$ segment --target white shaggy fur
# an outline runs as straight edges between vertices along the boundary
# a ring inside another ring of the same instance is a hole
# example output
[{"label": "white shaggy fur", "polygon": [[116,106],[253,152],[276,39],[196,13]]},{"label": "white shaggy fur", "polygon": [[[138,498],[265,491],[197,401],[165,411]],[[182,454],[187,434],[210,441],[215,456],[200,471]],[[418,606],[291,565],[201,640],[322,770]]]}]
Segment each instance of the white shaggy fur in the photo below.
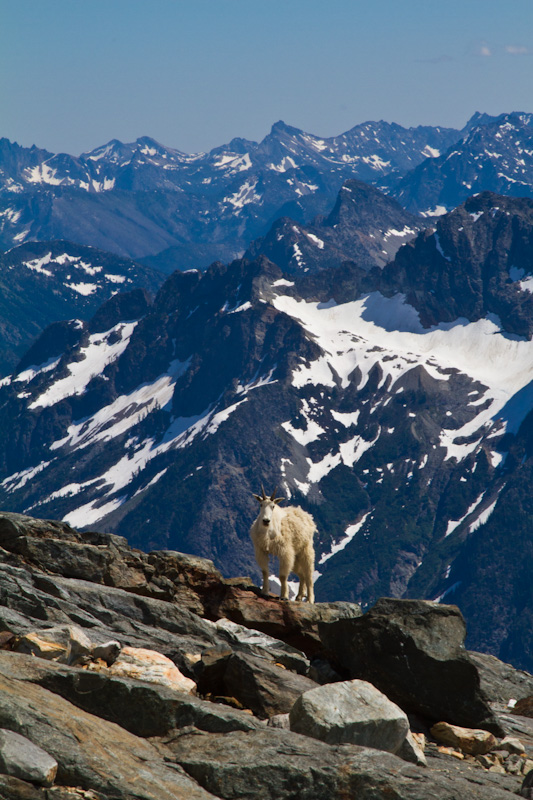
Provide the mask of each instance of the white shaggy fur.
[{"label": "white shaggy fur", "polygon": [[290,572],[295,572],[299,579],[299,589],[296,600],[300,602],[305,594],[309,603],[314,603],[313,575],[315,554],[313,544],[313,537],[316,530],[316,526],[312,516],[297,506],[281,508],[277,505],[283,498],[275,498],[275,491],[271,497],[254,495],[261,505],[260,511],[250,530],[250,534],[255,550],[255,556],[263,576],[263,592],[268,593],[269,587],[269,571],[268,566],[269,554],[279,558],[279,576],[281,584],[281,599],[288,599],[288,591],[287,580]]}]

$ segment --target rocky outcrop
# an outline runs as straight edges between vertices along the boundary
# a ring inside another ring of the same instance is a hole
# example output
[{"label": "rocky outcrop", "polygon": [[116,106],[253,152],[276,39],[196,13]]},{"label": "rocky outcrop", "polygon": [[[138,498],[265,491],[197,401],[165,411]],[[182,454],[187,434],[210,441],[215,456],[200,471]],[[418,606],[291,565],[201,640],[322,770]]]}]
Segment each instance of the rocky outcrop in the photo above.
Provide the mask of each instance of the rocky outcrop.
[{"label": "rocky outcrop", "polygon": [[[172,552],[144,553],[130,549],[120,537],[80,533],[63,524],[4,514],[0,520],[0,724],[9,737],[24,737],[51,773],[25,773],[22,745],[18,753],[19,767],[0,767],[0,795],[8,800],[173,800],[181,798],[292,798],[325,798],[352,796],[366,800],[388,795],[399,800],[451,800],[458,796],[482,800],[504,800],[520,789],[533,755],[533,722],[486,706],[509,736],[487,755],[487,765],[457,748],[440,748],[427,730],[437,711],[407,717],[411,701],[398,708],[390,702],[398,686],[381,666],[388,648],[393,655],[399,628],[399,610],[391,600],[364,614],[351,604],[300,604],[263,596],[245,580],[223,580],[209,562]],[[421,602],[404,622],[404,648],[413,666],[412,696],[419,694],[428,708],[431,702],[432,672],[447,664],[453,676],[464,629],[456,609]],[[343,681],[358,641],[354,630],[373,624],[382,617],[374,672],[382,682],[379,690],[359,680]],[[342,694],[362,685],[381,700],[381,736],[366,736],[378,717]],[[321,696],[320,714],[298,711],[312,697]],[[387,731],[387,707],[395,708],[394,742]],[[473,682],[472,708],[481,708],[482,697]],[[330,732],[317,732],[319,715]],[[304,643],[307,652],[294,647],[295,640]],[[350,659],[341,658],[341,640]],[[461,657],[477,673],[464,650]],[[526,753],[516,753],[516,738]],[[408,633],[419,649],[410,649]]]},{"label": "rocky outcrop", "polygon": [[501,734],[502,730],[481,690],[478,671],[464,649],[466,626],[458,608],[428,601],[381,599],[361,618],[346,620],[340,620],[322,632],[327,643],[334,652],[341,668],[347,669],[351,677],[370,681],[401,707],[426,717],[472,727],[483,727]]}]

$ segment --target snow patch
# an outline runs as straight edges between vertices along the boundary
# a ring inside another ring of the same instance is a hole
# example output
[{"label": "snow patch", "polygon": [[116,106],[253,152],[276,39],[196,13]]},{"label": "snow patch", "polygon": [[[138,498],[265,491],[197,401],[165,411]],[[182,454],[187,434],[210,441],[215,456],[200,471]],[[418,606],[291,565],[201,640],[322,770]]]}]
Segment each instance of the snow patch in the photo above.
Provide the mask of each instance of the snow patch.
[{"label": "snow patch", "polygon": [[[85,347],[80,349],[79,354],[82,360],[71,362],[68,366],[68,376],[59,379],[53,383],[35,400],[29,405],[29,409],[43,408],[55,405],[59,401],[71,396],[83,394],[89,382],[97,375],[101,374],[105,368],[119,357],[126,348],[137,322],[118,324],[106,332],[94,334],[89,337],[89,344]],[[114,343],[109,343],[110,338]]]},{"label": "snow patch", "polygon": [[363,516],[359,522],[349,526],[346,528],[344,537],[337,543],[333,544],[328,554],[323,554],[319,561],[320,565],[324,563],[337,553],[344,549],[361,529],[370,513],[370,511]]}]

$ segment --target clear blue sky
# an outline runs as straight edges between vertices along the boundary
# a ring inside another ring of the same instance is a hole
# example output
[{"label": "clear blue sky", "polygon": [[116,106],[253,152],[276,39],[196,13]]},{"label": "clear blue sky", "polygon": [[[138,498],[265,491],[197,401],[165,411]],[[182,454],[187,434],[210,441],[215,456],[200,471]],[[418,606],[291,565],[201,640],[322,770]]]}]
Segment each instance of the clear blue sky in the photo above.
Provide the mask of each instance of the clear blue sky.
[{"label": "clear blue sky", "polygon": [[55,152],[81,153],[116,138],[129,142],[144,134],[187,152],[206,150],[240,136],[260,141],[278,119],[321,136],[336,135],[367,119],[383,119],[404,125],[431,124],[461,127],[476,109],[494,114],[512,110],[533,111],[533,0],[0,0],[0,134],[27,146],[35,144]]}]

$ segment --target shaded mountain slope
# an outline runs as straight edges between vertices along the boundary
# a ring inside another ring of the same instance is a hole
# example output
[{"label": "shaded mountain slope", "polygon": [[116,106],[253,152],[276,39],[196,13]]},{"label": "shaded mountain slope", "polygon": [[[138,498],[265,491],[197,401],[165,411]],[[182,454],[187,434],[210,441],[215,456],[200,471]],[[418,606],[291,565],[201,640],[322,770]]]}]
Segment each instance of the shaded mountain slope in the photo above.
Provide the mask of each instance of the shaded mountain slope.
[{"label": "shaded mountain slope", "polygon": [[30,344],[50,323],[70,319],[74,316],[84,319],[89,318],[103,302],[117,292],[137,287],[150,292],[156,292],[163,280],[161,273],[127,259],[92,248],[63,241],[38,242],[21,245],[0,256],[0,376],[13,369]]},{"label": "shaded mountain slope", "polygon": [[292,219],[283,218],[277,221],[266,236],[252,243],[244,256],[252,259],[262,254],[266,256],[288,274],[315,272],[321,269],[336,267],[345,260],[355,261],[359,267],[369,269],[374,266],[383,266],[391,260],[400,246],[414,236],[423,227],[420,219],[408,213],[397,203],[371,186],[360,181],[350,180],[343,184],[334,207],[328,217],[316,219],[311,226],[298,225]]},{"label": "shaded mountain slope", "polygon": [[[213,558],[224,575],[258,574],[247,532],[257,510],[251,492],[279,484],[286,496],[311,511],[317,521],[317,598],[344,599],[370,604],[379,596],[440,598],[452,589],[456,569],[469,573],[461,578],[467,601],[471,647],[509,652],[507,641],[519,642],[511,652],[515,664],[531,669],[531,632],[521,622],[532,603],[521,577],[522,564],[510,561],[512,552],[527,552],[528,525],[505,531],[503,504],[530,459],[527,449],[522,467],[519,447],[530,426],[533,350],[529,324],[532,309],[530,244],[533,231],[530,201],[485,195],[471,200],[402,247],[391,265],[367,270],[350,261],[312,274],[286,275],[265,257],[213,265],[205,272],[175,273],[165,282],[151,306],[139,306],[135,316],[127,294],[111,299],[91,321],[68,331],[68,348],[50,369],[52,343],[41,340],[39,362],[30,373],[22,370],[0,388],[0,428],[5,445],[0,466],[1,508],[65,519],[77,526],[118,532],[138,547],[178,549]],[[483,553],[478,564],[466,557],[482,525],[495,525],[495,535],[510,538],[503,564],[517,582],[513,594],[495,586],[494,604],[506,610],[504,628],[485,616]]]}]

